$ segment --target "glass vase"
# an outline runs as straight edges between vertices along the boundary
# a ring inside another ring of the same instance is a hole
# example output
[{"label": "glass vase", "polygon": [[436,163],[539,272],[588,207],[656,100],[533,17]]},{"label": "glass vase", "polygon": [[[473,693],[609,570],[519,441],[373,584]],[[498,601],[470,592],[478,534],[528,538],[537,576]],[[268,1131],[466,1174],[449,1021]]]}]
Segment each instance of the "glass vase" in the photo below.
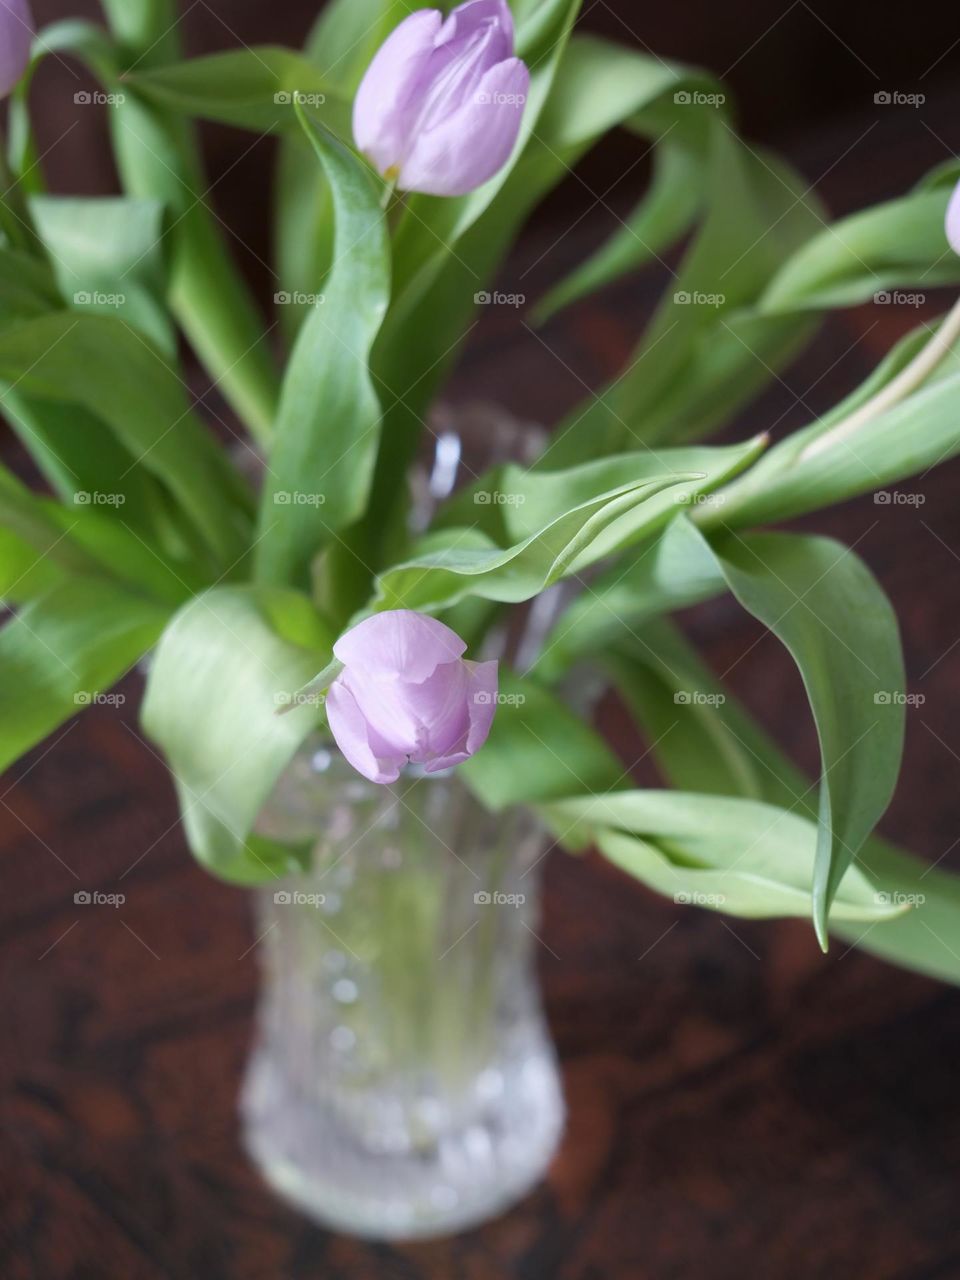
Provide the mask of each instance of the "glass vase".
[{"label": "glass vase", "polygon": [[396,1239],[447,1234],[488,1218],[520,1198],[543,1174],[562,1131],[563,1107],[556,1062],[542,1013],[535,968],[539,863],[544,849],[543,834],[525,811],[493,816],[477,803],[456,775],[404,776],[392,787],[374,786],[355,774],[336,752],[314,743],[288,769],[257,825],[263,835],[313,846],[311,870],[256,892],[262,976],[256,1039],[242,1094],[242,1111],[247,1148],[273,1187],[321,1224],[364,1237]]}]

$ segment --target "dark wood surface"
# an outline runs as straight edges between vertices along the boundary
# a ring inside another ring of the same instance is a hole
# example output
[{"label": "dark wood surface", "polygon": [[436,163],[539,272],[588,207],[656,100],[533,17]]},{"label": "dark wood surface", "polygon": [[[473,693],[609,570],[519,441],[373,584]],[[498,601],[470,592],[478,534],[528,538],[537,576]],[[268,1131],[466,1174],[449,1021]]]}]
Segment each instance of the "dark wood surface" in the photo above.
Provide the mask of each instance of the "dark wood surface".
[{"label": "dark wood surface", "polygon": [[[660,900],[599,861],[552,854],[547,868],[542,973],[550,1021],[561,1053],[571,1120],[548,1180],[505,1218],[454,1240],[406,1246],[367,1246],[316,1230],[266,1191],[239,1146],[235,1096],[250,1037],[257,978],[246,897],[201,873],[186,853],[169,779],[137,728],[138,678],[122,684],[125,704],[93,708],[35,751],[0,784],[0,1272],[5,1280],[268,1280],[515,1280],[724,1280],[756,1275],[784,1280],[955,1280],[960,1274],[960,1090],[960,993],[839,946],[824,960],[806,924],[737,922]],[[927,700],[910,711],[905,774],[883,830],[932,859],[956,866],[960,811],[958,590],[960,586],[960,466],[956,463],[898,488],[924,496],[923,506],[876,506],[868,497],[808,523],[854,543],[890,592],[902,619],[911,687]],[[551,419],[622,359],[658,278],[650,275],[582,308],[535,339],[513,315],[484,317],[453,394],[502,399],[520,413]],[[691,613],[686,624],[711,661],[799,761],[813,769],[816,746],[799,683],[783,653],[728,601]],[[834,320],[809,356],[766,396],[750,422],[799,422],[843,392],[916,317],[890,308],[865,308]],[[943,155],[912,132],[910,145],[894,146],[899,125],[824,181],[836,209],[850,208],[905,183]],[[811,182],[822,175],[860,130],[857,120],[797,150]],[[628,764],[643,752],[617,706],[605,705],[604,721]],[[564,227],[528,244],[504,275],[513,286]],[[531,295],[582,241],[577,232],[529,275]],[[84,889],[127,895],[120,908],[75,906],[74,893]]]}]

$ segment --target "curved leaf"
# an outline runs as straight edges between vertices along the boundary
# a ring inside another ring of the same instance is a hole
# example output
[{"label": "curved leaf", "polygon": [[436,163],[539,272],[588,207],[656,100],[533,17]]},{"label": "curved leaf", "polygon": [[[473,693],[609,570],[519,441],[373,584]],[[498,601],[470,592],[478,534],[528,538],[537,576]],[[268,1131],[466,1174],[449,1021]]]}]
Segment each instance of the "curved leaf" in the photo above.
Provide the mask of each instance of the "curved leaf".
[{"label": "curved leaf", "polygon": [[354,156],[321,128],[314,116],[301,112],[304,126],[331,184],[336,210],[336,262],[326,282],[322,301],[313,307],[300,332],[284,380],[276,432],[262,504],[256,560],[257,575],[262,581],[307,583],[311,561],[337,531],[356,520],[366,508],[379,439],[381,408],[369,371],[369,355],[389,300],[389,247],[383,214],[367,171]]},{"label": "curved leaf", "polygon": [[160,640],[151,668],[142,716],[145,731],[164,752],[175,778],[186,833],[193,853],[204,866],[224,879],[247,885],[269,880],[299,867],[298,851],[280,847],[252,834],[257,816],[280,774],[314,724],[317,716],[309,706],[298,707],[286,716],[276,714],[286,695],[305,684],[325,659],[334,637],[326,633],[307,600],[295,593],[265,588],[219,587],[193,598],[174,618]]}]

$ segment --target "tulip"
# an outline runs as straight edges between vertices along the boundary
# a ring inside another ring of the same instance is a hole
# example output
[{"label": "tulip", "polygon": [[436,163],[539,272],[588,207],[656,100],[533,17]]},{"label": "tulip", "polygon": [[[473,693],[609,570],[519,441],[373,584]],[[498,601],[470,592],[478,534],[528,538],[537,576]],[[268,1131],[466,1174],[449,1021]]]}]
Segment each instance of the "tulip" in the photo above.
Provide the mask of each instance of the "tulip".
[{"label": "tulip", "polygon": [[514,25],[506,0],[471,0],[453,10],[445,22],[439,10],[418,10],[398,25],[374,57],[357,92],[352,115],[355,143],[388,181],[395,181],[399,189],[443,196],[465,195],[493,177],[508,160],[518,136],[529,83],[529,69],[514,55]]},{"label": "tulip", "polygon": [[0,97],[6,97],[17,84],[28,67],[34,30],[30,7],[26,0],[0,0]]},{"label": "tulip", "polygon": [[947,208],[946,221],[946,233],[949,244],[955,253],[960,254],[960,183],[958,183],[953,192]]},{"label": "tulip", "polygon": [[430,774],[464,762],[482,746],[489,733],[497,701],[497,661],[477,663],[462,659],[466,646],[461,637],[437,620],[411,611],[399,610],[375,614],[344,634],[334,647],[334,655],[345,666],[327,692],[326,704],[329,727],[341,751],[354,768],[373,783],[393,783],[409,760],[420,765]]}]

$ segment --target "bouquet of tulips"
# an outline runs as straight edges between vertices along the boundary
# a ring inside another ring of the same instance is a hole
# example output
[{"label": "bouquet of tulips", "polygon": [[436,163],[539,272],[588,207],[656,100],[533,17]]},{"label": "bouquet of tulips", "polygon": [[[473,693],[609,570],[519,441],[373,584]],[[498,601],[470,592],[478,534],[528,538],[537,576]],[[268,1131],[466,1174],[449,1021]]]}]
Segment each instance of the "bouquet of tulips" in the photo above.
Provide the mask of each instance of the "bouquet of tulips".
[{"label": "bouquet of tulips", "polygon": [[[789,164],[740,138],[724,91],[709,75],[574,31],[580,0],[470,0],[445,13],[398,0],[331,0],[303,51],[259,46],[182,60],[173,0],[103,0],[105,26],[70,20],[34,35],[27,0],[0,0],[0,88],[9,99],[0,220],[0,377],[3,412],[42,481],[42,492],[0,470],[0,588],[11,614],[0,631],[0,762],[8,765],[150,654],[143,727],[170,762],[192,851],[216,875],[247,885],[289,873],[308,853],[257,834],[256,816],[301,742],[324,723],[350,763],[375,783],[391,783],[411,761],[428,772],[457,767],[486,806],[533,805],[567,848],[593,847],[657,891],[744,917],[811,915],[823,947],[832,931],[902,964],[959,981],[960,881],[872,836],[899,775],[906,699],[898,622],[880,586],[853,550],[826,538],[763,528],[925,471],[960,451],[960,308],[910,334],[832,411],[784,439],[705,444],[808,344],[825,313],[898,287],[960,284],[960,162],[945,165],[898,198],[834,223]],[[426,530],[410,520],[411,486],[431,409],[486,289],[529,214],[603,135],[624,128],[655,155],[648,191],[614,236],[539,303],[533,324],[684,242],[675,277],[620,375],[573,410],[531,466],[502,463],[438,503]],[[822,776],[811,786],[709,672],[669,615],[727,592],[782,640],[800,670],[819,737]],[[195,119],[279,136],[275,197],[277,317],[267,321],[234,269],[198,156]],[[98,78],[124,195],[93,199],[47,194],[31,128],[30,83],[47,56],[78,59]],[[597,669],[634,714],[674,790],[636,790],[603,740],[563,698],[572,673]],[[535,662],[519,671],[489,656],[505,613],[564,582],[570,586]],[[223,422],[188,393],[179,360],[183,337],[232,412]]]}]

